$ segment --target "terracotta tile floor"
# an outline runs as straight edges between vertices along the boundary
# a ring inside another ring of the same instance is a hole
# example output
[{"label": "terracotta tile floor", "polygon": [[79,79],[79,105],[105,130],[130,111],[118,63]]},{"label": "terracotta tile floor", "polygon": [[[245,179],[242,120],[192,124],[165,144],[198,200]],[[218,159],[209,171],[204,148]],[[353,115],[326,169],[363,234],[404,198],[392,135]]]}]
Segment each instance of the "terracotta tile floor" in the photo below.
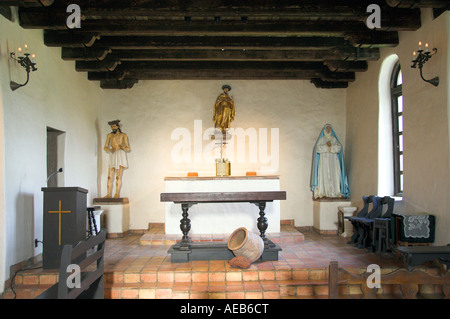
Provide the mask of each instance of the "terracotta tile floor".
[{"label": "terracotta tile floor", "polygon": [[[104,265],[105,277],[105,298],[118,299],[144,298],[149,299],[199,299],[214,299],[307,298],[326,298],[328,292],[327,271],[331,261],[337,261],[340,267],[356,273],[363,273],[369,264],[378,264],[382,270],[389,272],[403,266],[403,261],[395,255],[390,253],[378,255],[345,243],[350,239],[332,235],[320,235],[314,232],[299,233],[293,226],[282,225],[281,232],[267,236],[282,247],[278,261],[254,262],[249,269],[232,268],[226,260],[200,261],[193,261],[185,263],[171,263],[171,257],[166,253],[173,241],[177,239],[164,234],[163,228],[152,228],[145,234],[130,234],[121,238],[107,239],[106,244]],[[57,270],[46,270],[36,267],[36,269],[20,271],[15,278],[14,288],[17,300],[33,298],[58,280]],[[227,236],[198,236],[193,240],[226,240]],[[343,287],[342,295],[353,295],[352,287]],[[7,292],[4,298],[13,298],[13,293]]]},{"label": "terracotta tile floor", "polygon": [[[282,226],[281,233],[267,235],[271,240],[278,243],[283,249],[279,254],[279,260],[254,263],[250,269],[260,270],[265,269],[320,268],[328,267],[331,261],[338,261],[340,267],[365,268],[371,264],[377,264],[381,267],[388,267],[392,268],[403,267],[403,262],[394,255],[389,253],[380,255],[362,250],[346,243],[350,239],[332,235],[320,235],[314,232],[307,232],[301,233],[291,226]],[[218,267],[230,267],[222,261],[193,261],[188,263],[174,264],[170,263],[170,257],[167,253],[168,247],[180,238],[171,236],[165,236],[161,229],[151,229],[149,233],[144,235],[129,235],[123,238],[108,239],[105,254],[105,271],[126,271],[165,270],[177,270],[202,271],[207,269],[214,270]],[[202,237],[201,241],[226,240],[227,234],[220,238],[214,238],[210,235]],[[193,236],[193,240],[199,240],[200,236]]]}]

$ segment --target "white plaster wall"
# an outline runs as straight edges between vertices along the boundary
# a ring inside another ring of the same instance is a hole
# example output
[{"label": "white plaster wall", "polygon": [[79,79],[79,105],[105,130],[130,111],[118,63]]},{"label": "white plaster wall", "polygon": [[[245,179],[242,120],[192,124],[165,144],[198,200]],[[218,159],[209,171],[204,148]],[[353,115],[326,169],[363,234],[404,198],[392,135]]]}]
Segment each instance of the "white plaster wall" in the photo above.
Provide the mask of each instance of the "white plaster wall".
[{"label": "white plaster wall", "polygon": [[[195,136],[201,139],[207,128],[212,127],[213,106],[223,84],[228,83],[232,86],[231,94],[234,98],[236,106],[236,117],[231,127],[246,130],[255,129],[258,138],[267,141],[271,136],[272,128],[279,129],[279,165],[275,163],[275,153],[265,164],[258,155],[256,162],[252,164],[247,150],[245,163],[239,163],[238,159],[232,159],[232,175],[245,175],[246,171],[265,172],[280,176],[280,188],[287,191],[287,201],[281,201],[281,219],[294,219],[297,226],[311,226],[313,222],[313,205],[310,187],[310,178],[313,147],[325,123],[331,123],[343,144],[345,140],[346,90],[332,90],[316,89],[310,82],[289,80],[283,81],[215,81],[167,80],[163,81],[141,81],[130,90],[104,91],[103,99],[101,131],[103,143],[110,130],[107,121],[121,119],[123,131],[129,136],[131,151],[128,155],[129,167],[123,174],[122,197],[130,197],[130,229],[147,229],[149,222],[164,222],[164,203],[160,203],[160,193],[164,191],[164,176],[185,176],[190,171],[197,171],[201,177],[215,175],[215,164],[207,161],[202,152],[194,148],[194,132],[201,132]],[[191,156],[188,163],[177,163],[171,153],[180,140],[171,140],[172,133],[181,130],[191,135]],[[106,192],[107,166],[107,153],[103,152],[101,183],[102,197]],[[268,139],[262,139],[258,128],[267,128]],[[200,143],[203,151],[212,142],[208,138]],[[268,151],[277,149],[269,142]]]},{"label": "white plaster wall", "polygon": [[[46,165],[46,127],[49,126],[66,132],[66,143],[64,173],[65,186],[79,186],[89,190],[88,205],[97,193],[97,153],[98,131],[97,127],[101,100],[100,88],[97,83],[92,83],[86,80],[86,75],[76,73],[73,62],[65,62],[61,60],[60,49],[46,47],[43,43],[42,31],[24,30],[14,23],[0,16],[0,53],[1,101],[4,160],[4,203],[0,217],[0,222],[5,231],[0,234],[2,243],[0,282],[1,287],[10,274],[10,266],[26,260],[42,252],[42,245],[34,249],[34,238],[42,240],[42,214],[43,204],[41,187],[45,187],[47,178]],[[24,44],[28,44],[30,50],[36,54],[38,71],[30,73],[30,81],[28,85],[12,92],[9,87],[10,79],[20,83],[25,82],[26,72],[9,58],[9,52]]]},{"label": "white plaster wall", "polygon": [[[352,203],[356,206],[362,207],[362,195],[377,194],[378,122],[378,79],[382,63],[386,57],[396,53],[399,57],[403,74],[404,130],[404,189],[403,200],[396,203],[395,210],[406,213],[427,212],[437,216],[436,244],[446,244],[450,242],[450,214],[448,210],[450,201],[449,144],[448,54],[449,24],[449,11],[434,20],[431,19],[431,10],[422,10],[422,26],[417,32],[399,32],[399,47],[382,49],[380,61],[370,62],[368,71],[357,75],[355,83],[351,84],[347,91],[346,163],[349,170],[349,182],[352,189]],[[440,77],[440,83],[437,88],[420,79],[419,70],[411,68],[412,52],[417,49],[419,41],[430,43],[430,47],[438,47],[438,52],[424,67],[424,78]]]},{"label": "white plaster wall", "polygon": [[3,85],[0,85],[0,149],[0,208],[0,294],[4,291],[5,274],[6,264],[6,223],[5,208],[4,185],[5,187],[4,178],[4,140],[3,117]]},{"label": "white plaster wall", "polygon": [[[447,37],[447,51],[446,49],[447,57],[447,63],[446,69],[447,79],[446,84],[447,82],[447,116],[448,124],[449,144],[449,162],[448,160],[449,168],[450,171],[450,81],[448,77],[449,77],[450,71],[450,52],[449,48],[450,44],[450,32],[447,30],[450,30],[450,13],[449,15],[447,11],[447,14],[444,16],[446,21],[445,22],[444,26],[447,31],[446,33]],[[441,52],[444,53],[445,55],[445,52]]]}]

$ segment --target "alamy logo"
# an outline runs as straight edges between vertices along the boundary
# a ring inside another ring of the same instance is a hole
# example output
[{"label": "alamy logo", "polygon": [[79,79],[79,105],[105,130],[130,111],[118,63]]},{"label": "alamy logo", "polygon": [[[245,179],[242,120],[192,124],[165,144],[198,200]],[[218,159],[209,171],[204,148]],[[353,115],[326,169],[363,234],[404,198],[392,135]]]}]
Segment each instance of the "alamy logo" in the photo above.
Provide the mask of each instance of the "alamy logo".
[{"label": "alamy logo", "polygon": [[75,4],[70,4],[67,8],[66,12],[68,13],[71,12],[66,21],[66,24],[69,29],[81,28],[81,9],[79,5]]},{"label": "alamy logo", "polygon": [[[279,128],[255,128],[251,127],[246,129],[238,127],[236,128],[230,128],[227,132],[227,138],[222,157],[236,163],[259,163],[265,165],[260,168],[268,173],[278,171],[279,163]],[[173,163],[199,163],[214,164],[216,158],[220,158],[221,152],[220,144],[218,140],[222,134],[218,134],[216,138],[212,140],[212,136],[216,136],[217,131],[214,127],[210,127],[203,130],[202,120],[194,120],[193,133],[187,128],[177,128],[172,131],[171,136],[171,141],[179,141],[172,147],[171,158]]]},{"label": "alamy logo", "polygon": [[367,287],[372,289],[373,288],[381,288],[381,273],[380,266],[376,264],[370,264],[367,268],[367,272],[372,274],[368,276],[367,280],[366,281]]},{"label": "alamy logo", "polygon": [[74,288],[81,288],[81,271],[80,266],[75,264],[71,264],[67,266],[66,272],[70,273],[70,274],[67,279],[66,282],[67,287],[71,289]]},{"label": "alamy logo", "polygon": [[375,4],[371,4],[367,7],[366,11],[367,13],[371,13],[366,20],[366,24],[369,29],[380,28],[381,28],[381,10],[379,5]]}]

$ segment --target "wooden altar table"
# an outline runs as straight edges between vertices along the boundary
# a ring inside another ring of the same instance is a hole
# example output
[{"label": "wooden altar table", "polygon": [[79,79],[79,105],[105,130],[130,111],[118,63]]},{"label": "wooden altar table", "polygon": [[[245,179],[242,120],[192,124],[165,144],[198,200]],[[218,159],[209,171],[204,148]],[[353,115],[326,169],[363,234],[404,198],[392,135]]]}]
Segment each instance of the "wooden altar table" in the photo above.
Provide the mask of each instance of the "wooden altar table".
[{"label": "wooden altar table", "polygon": [[189,231],[191,227],[188,211],[192,205],[203,203],[238,203],[247,202],[256,205],[259,209],[259,218],[257,218],[257,226],[264,243],[264,251],[261,257],[261,261],[270,260],[278,260],[278,251],[281,251],[281,247],[267,238],[265,232],[268,226],[268,222],[265,216],[265,211],[266,203],[276,200],[286,200],[286,191],[256,191],[254,192],[199,192],[177,193],[161,193],[161,202],[173,202],[176,204],[181,204],[182,216],[180,227],[183,235],[182,239],[170,248],[169,252],[172,256],[172,262],[186,262],[192,260],[228,260],[234,257],[233,253],[229,250],[226,243],[194,243],[189,237]]},{"label": "wooden altar table", "polygon": [[[226,234],[230,234],[236,229],[240,227],[245,227],[249,232],[260,233],[253,218],[254,206],[244,202],[225,202],[223,203],[205,203],[201,205],[194,205],[189,211],[192,227],[190,231],[190,235],[210,234],[221,235]],[[280,191],[280,177],[276,175],[268,176],[228,176],[164,177],[164,190],[160,193],[180,193],[203,192],[245,192],[268,191]],[[176,235],[180,233],[180,206],[172,202],[165,202],[165,231],[166,235]],[[280,217],[281,205],[280,201],[267,202],[265,210],[265,215],[270,222],[265,234],[276,233],[280,233]]]}]

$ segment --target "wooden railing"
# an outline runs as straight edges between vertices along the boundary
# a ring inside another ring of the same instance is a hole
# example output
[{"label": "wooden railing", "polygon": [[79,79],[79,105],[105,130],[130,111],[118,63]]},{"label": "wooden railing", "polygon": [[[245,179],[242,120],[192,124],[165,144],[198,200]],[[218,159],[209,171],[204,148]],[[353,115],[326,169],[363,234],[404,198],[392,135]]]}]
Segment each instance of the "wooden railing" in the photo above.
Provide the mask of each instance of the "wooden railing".
[{"label": "wooden railing", "polygon": [[[380,275],[380,283],[382,286],[389,285],[398,285],[403,299],[417,299],[420,285],[436,285],[441,287],[444,299],[450,299],[450,271],[437,275],[433,275],[417,269],[410,271],[403,269],[399,269],[390,273]],[[339,285],[360,285],[363,299],[377,299],[378,288],[369,288],[368,284],[368,277],[374,274],[367,271],[361,274],[353,274],[344,269],[338,267],[338,262],[332,260],[329,267],[329,299],[339,299]]]},{"label": "wooden railing", "polygon": [[[71,245],[65,245],[61,255],[61,263],[59,273],[59,282],[55,284],[38,296],[36,299],[104,299],[104,255],[106,235],[106,229],[102,229],[99,234],[79,243],[74,247]],[[68,267],[71,265],[78,265],[80,272],[80,281],[78,287],[68,287],[68,276],[69,278]]]}]

